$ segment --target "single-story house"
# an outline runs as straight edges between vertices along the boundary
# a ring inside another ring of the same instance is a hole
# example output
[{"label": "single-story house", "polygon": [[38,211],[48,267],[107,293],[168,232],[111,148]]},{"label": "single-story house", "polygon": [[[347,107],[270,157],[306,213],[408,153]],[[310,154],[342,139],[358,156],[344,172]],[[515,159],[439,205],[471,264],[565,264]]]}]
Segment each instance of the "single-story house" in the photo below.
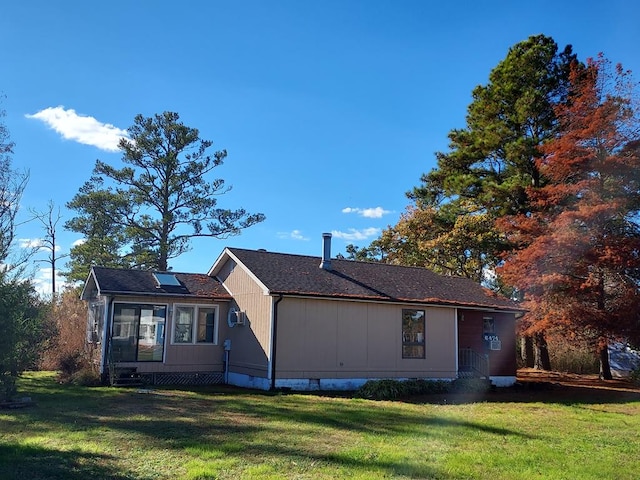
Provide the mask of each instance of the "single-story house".
[{"label": "single-story house", "polygon": [[515,321],[522,310],[515,302],[499,296],[468,279],[441,275],[423,268],[331,258],[331,234],[323,234],[322,256],[316,257],[226,247],[206,274],[159,272],[93,267],[81,295],[89,304],[88,339],[99,353],[100,371],[107,379],[121,372],[134,372],[154,383],[222,383],[262,389],[289,388],[297,390],[356,389],[369,379],[394,378],[454,379],[465,376],[489,377],[498,387],[513,384],[516,379]]}]

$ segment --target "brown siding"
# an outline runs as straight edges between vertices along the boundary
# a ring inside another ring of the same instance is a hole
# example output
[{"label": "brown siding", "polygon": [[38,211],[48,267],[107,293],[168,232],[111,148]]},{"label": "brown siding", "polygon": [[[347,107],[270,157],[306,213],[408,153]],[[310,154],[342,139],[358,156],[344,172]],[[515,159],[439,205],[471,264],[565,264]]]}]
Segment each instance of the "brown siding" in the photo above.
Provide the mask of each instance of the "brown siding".
[{"label": "brown siding", "polygon": [[234,302],[230,306],[245,312],[246,318],[246,325],[229,328],[226,322],[227,311],[225,311],[224,326],[221,330],[221,343],[227,338],[231,340],[230,363],[230,372],[266,378],[268,374],[270,347],[272,307],[272,297],[266,295],[261,286],[240,265],[236,265],[230,258],[222,267],[217,276],[234,298]]},{"label": "brown siding", "polygon": [[357,371],[366,369],[368,364],[368,351],[367,346],[369,339],[369,323],[367,320],[367,310],[362,308],[357,304],[345,302],[337,312],[337,350],[338,366],[345,369]]},{"label": "brown siding", "polygon": [[277,378],[354,378],[377,377],[455,377],[455,310],[450,308],[417,307],[426,311],[426,359],[402,359],[401,319],[403,306],[395,305],[329,300],[285,298],[279,306]]}]

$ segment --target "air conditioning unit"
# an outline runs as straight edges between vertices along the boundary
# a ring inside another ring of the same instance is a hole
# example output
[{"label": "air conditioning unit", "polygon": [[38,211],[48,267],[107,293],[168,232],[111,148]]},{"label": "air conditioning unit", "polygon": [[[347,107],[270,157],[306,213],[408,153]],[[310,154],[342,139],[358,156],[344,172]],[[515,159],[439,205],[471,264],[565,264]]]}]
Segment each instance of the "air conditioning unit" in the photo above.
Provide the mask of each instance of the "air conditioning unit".
[{"label": "air conditioning unit", "polygon": [[231,328],[239,325],[241,326],[245,325],[245,312],[231,308],[228,313],[228,324]]},{"label": "air conditioning unit", "polygon": [[501,350],[501,341],[499,340],[491,340],[489,346],[490,350],[494,351],[498,351]]}]

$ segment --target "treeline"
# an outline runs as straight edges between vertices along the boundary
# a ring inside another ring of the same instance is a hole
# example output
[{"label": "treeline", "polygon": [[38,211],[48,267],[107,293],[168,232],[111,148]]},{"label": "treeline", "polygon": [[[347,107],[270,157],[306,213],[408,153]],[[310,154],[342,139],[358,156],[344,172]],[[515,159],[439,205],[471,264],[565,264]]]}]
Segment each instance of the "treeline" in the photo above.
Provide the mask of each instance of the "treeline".
[{"label": "treeline", "polygon": [[446,274],[469,277],[522,302],[528,311],[519,324],[525,342],[522,349],[527,365],[551,370],[546,339],[550,333],[590,344],[599,357],[604,378],[611,378],[606,347],[614,339],[640,344],[640,231],[638,223],[640,206],[640,122],[637,86],[622,65],[612,65],[603,55],[581,62],[568,45],[561,50],[552,38],[540,34],[515,45],[489,75],[488,83],[474,88],[464,128],[451,130],[449,150],[436,153],[437,166],[421,177],[420,183],[407,194],[411,202],[396,225],[388,228],[366,248],[348,247],[349,258],[421,266]]}]

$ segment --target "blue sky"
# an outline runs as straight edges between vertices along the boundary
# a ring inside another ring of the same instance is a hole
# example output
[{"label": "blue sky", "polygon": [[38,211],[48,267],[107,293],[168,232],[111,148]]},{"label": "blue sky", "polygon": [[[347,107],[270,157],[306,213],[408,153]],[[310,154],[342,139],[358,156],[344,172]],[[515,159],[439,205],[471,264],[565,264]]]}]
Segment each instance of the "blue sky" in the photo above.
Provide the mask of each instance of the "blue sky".
[{"label": "blue sky", "polygon": [[[63,221],[74,215],[63,207],[89,177],[97,158],[119,167],[120,155],[112,150],[115,137],[132,124],[135,114],[148,116],[168,110],[178,112],[186,125],[200,129],[201,138],[213,140],[215,148],[228,150],[227,160],[215,173],[234,189],[220,198],[220,206],[265,213],[267,221],[227,240],[197,240],[188,253],[170,263],[176,271],[206,272],[225,245],[320,256],[322,232],[333,232],[333,254],[341,253],[349,242],[366,247],[386,226],[395,224],[409,202],[404,193],[419,183],[420,175],[435,166],[434,152],[447,149],[447,132],[462,126],[474,86],[486,83],[490,70],[505,56],[509,47],[539,32],[553,37],[561,47],[569,43],[582,60],[600,53],[632,70],[640,80],[640,3],[633,1],[462,1],[456,2],[351,0],[337,1],[114,1],[104,2],[36,0],[4,3],[0,17],[0,90],[6,97],[0,105],[6,112],[5,122],[16,145],[12,164],[31,173],[20,211],[26,220],[29,209],[43,211],[50,200],[62,208]],[[41,226],[33,222],[19,226],[18,235],[24,245],[42,236]],[[59,229],[60,254],[66,253],[79,236]],[[41,262],[33,268],[44,290],[48,276]]]}]

